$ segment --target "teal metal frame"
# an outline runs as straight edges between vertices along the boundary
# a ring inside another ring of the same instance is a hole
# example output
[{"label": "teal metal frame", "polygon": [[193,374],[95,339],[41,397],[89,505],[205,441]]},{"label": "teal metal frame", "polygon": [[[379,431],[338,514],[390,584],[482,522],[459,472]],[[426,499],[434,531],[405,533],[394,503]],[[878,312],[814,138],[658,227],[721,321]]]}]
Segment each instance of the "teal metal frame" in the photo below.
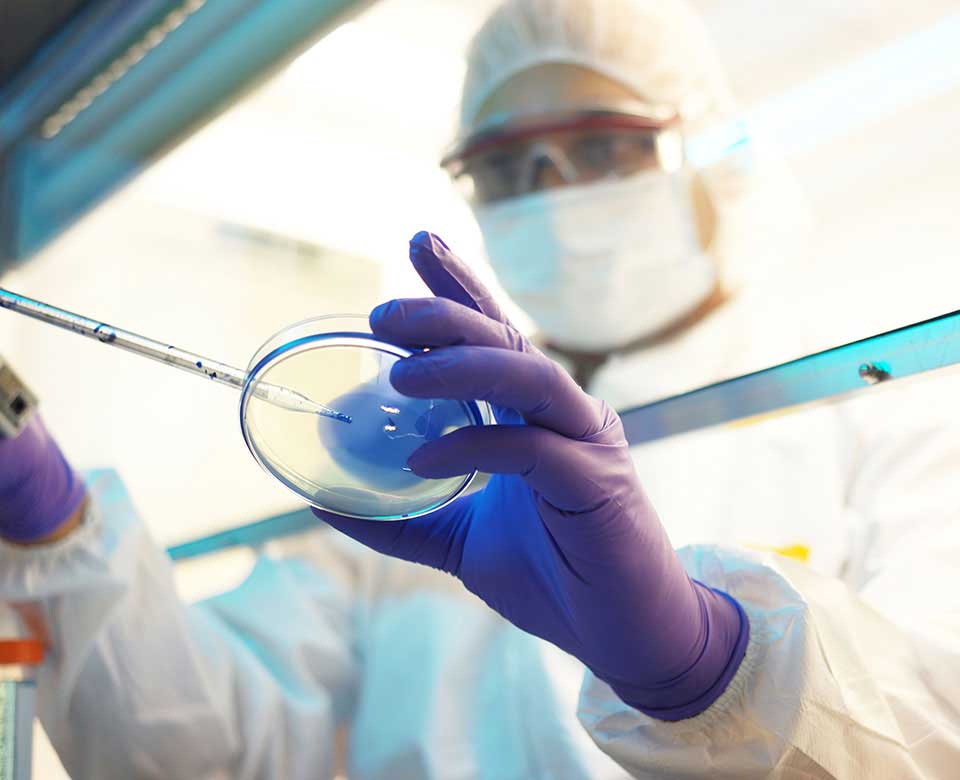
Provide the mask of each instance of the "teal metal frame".
[{"label": "teal metal frame", "polygon": [[[369,5],[371,0],[104,0],[83,12],[40,53],[26,70],[0,92],[0,266],[28,258],[136,174],[230,104],[251,87],[345,19]],[[117,64],[134,46],[148,51],[51,138],[44,135],[44,125],[78,94]],[[145,43],[171,13],[186,13],[186,19],[150,49]]]},{"label": "teal metal frame", "polygon": [[917,323],[649,404],[621,411],[627,439],[632,446],[687,432],[801,408],[814,403],[843,400],[869,387],[947,367],[960,363],[960,315],[959,311]]},{"label": "teal metal frame", "polygon": [[[628,442],[634,446],[693,431],[807,407],[818,403],[842,401],[864,392],[874,392],[869,388],[960,364],[960,315],[958,311],[686,393],[620,412]],[[326,527],[307,508],[180,544],[167,550],[175,560],[188,559],[239,546],[257,548],[273,539]]]}]

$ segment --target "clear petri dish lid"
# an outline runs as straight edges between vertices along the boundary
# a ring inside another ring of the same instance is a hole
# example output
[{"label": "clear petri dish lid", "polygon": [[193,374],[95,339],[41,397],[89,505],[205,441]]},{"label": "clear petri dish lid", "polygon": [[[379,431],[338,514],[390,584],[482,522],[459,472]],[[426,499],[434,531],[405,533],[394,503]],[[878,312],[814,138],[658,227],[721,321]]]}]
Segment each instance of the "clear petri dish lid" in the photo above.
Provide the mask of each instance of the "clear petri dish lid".
[{"label": "clear petri dish lid", "polygon": [[[259,464],[278,481],[313,506],[347,517],[387,521],[407,519],[433,512],[463,493],[477,473],[442,479],[422,479],[410,471],[405,462],[417,448],[458,428],[492,423],[493,417],[488,404],[444,399],[414,399],[399,394],[389,382],[391,366],[413,353],[374,338],[365,315],[333,315],[300,322],[274,335],[257,351],[250,363],[240,402],[241,427],[246,445]],[[340,417],[274,402],[278,389],[340,413]]]}]

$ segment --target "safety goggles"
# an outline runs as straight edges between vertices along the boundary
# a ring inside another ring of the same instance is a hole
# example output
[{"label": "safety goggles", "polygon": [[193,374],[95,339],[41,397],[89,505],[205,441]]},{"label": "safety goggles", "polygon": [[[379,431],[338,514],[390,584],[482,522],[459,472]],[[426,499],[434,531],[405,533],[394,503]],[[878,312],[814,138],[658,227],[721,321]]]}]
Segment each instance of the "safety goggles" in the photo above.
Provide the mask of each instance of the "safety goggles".
[{"label": "safety goggles", "polygon": [[684,153],[678,118],[674,112],[643,107],[642,112],[604,109],[579,111],[573,114],[546,114],[487,126],[461,141],[444,157],[441,164],[463,189],[468,199],[476,203],[490,203],[520,196],[543,189],[629,176],[647,170],[675,171],[683,165]]}]

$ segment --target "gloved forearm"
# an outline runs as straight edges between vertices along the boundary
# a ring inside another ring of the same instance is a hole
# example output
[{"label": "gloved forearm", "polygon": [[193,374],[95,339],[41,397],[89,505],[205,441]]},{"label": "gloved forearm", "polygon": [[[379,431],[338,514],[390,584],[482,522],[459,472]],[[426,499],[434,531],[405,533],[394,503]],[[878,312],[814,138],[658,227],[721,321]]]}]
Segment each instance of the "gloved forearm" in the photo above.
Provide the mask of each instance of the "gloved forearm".
[{"label": "gloved forearm", "polygon": [[[488,429],[462,430],[421,448],[409,462],[420,476],[443,477],[475,468],[492,473],[522,473],[537,493],[528,497],[517,482],[493,482],[485,509],[504,513],[484,520],[481,528],[470,527],[473,539],[485,534],[507,554],[511,534],[523,550],[523,563],[532,569],[504,571],[492,579],[500,564],[482,558],[482,567],[462,566],[459,575],[466,585],[519,626],[564,648],[610,684],[626,703],[667,721],[688,718],[707,708],[722,692],[743,658],[750,627],[735,601],[689,579],[639,481],[615,412],[584,394],[564,375],[513,351],[508,371],[493,364],[502,357],[485,346],[458,364],[448,350],[432,349],[430,361],[402,361],[390,377],[401,392],[418,396],[433,390],[444,397],[484,397],[484,390],[521,407],[546,409],[526,418],[552,420],[571,431],[584,430],[579,439],[563,438],[532,426],[506,425]],[[419,303],[407,301],[374,318],[374,328],[396,340],[398,328],[415,327],[428,316],[439,333],[463,337],[464,325],[456,321],[461,311],[419,310]],[[556,591],[563,602],[546,609],[533,597],[514,604],[515,592],[531,577]],[[544,527],[522,528],[532,508],[536,511]],[[499,410],[499,418],[511,423],[511,410]],[[465,339],[492,340],[491,334],[473,334]],[[563,406],[580,404],[580,418]],[[550,388],[550,376],[558,377],[559,387]],[[468,549],[458,555],[473,561]],[[589,416],[596,409],[598,417],[591,424]],[[552,560],[559,548],[561,560]]]},{"label": "gloved forearm", "polygon": [[459,259],[436,237],[420,233],[411,244],[411,261],[437,298],[394,301],[377,308],[370,317],[375,335],[402,346],[430,348],[394,364],[390,379],[396,390],[411,397],[490,401],[500,425],[460,429],[422,446],[409,458],[408,466],[421,477],[442,478],[478,471],[496,474],[483,491],[460,499],[427,516],[394,523],[353,520],[318,511],[326,522],[376,550],[448,571],[515,625],[566,650],[612,684],[628,704],[673,721],[697,714],[720,695],[741,660],[750,628],[733,601],[689,580],[640,484],[617,414],[605,404],[583,393],[571,378],[512,327],[492,297]]},{"label": "gloved forearm", "polygon": [[608,683],[622,701],[639,710],[658,719],[673,721],[693,717],[706,709],[722,694],[737,671],[745,653],[749,637],[749,622],[739,603],[726,594],[712,590],[699,583],[691,582],[700,619],[692,618],[688,624],[693,630],[676,633],[663,641],[662,648],[675,653],[672,659],[662,661],[662,665],[650,664],[647,670],[672,668],[680,671],[672,676],[661,671],[657,677],[639,674],[632,681],[605,676],[601,668],[590,668],[598,677]]},{"label": "gloved forearm", "polygon": [[67,461],[38,416],[34,416],[16,438],[0,440],[0,537],[12,542],[25,544],[58,537],[66,527],[77,524],[86,493],[83,482]]},{"label": "gloved forearm", "polygon": [[[579,719],[598,745],[635,778],[710,778],[714,780],[753,778],[891,778],[913,780],[953,776],[957,760],[960,717],[950,695],[956,688],[950,670],[957,668],[960,625],[942,613],[939,625],[932,621],[905,626],[874,608],[838,580],[823,576],[808,566],[779,556],[708,546],[693,546],[679,551],[688,574],[733,595],[750,615],[751,634],[744,660],[727,689],[707,712],[678,723],[666,723],[625,706],[606,683],[587,673],[579,703]],[[939,562],[931,556],[914,571],[909,590],[902,587],[902,578],[885,605],[888,615],[910,621],[916,604],[943,597],[956,604],[955,589],[942,587],[952,578],[952,557]],[[941,544],[952,554],[960,535],[947,532]]]},{"label": "gloved forearm", "polygon": [[0,599],[18,603],[41,619],[51,652],[37,673],[38,714],[70,777],[103,779],[240,777],[329,780],[333,773],[334,698],[353,678],[348,597],[308,565],[295,568],[284,561],[261,561],[241,589],[200,605],[184,604],[174,586],[169,558],[150,538],[114,473],[88,474],[90,518],[76,533],[58,543],[28,547],[0,543]]}]

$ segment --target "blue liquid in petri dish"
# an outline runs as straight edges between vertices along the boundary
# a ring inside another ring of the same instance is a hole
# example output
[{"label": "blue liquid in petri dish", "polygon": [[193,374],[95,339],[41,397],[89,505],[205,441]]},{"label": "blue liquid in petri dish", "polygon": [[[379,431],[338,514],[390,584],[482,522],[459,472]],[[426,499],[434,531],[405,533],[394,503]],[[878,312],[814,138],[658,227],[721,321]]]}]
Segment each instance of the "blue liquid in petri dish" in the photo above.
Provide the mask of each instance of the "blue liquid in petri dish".
[{"label": "blue liquid in petri dish", "polygon": [[[340,515],[375,520],[400,520],[429,513],[462,493],[475,475],[471,474],[439,479],[421,479],[408,468],[407,461],[419,447],[461,427],[485,424],[490,414],[481,402],[409,398],[398,393],[389,382],[391,366],[411,353],[355,332],[314,335],[263,350],[266,357],[255,357],[241,401],[241,424],[246,444],[262,467],[281,483],[314,506]],[[288,410],[264,401],[251,391],[258,380],[286,387],[351,418],[349,423],[330,417]]]},{"label": "blue liquid in petri dish", "polygon": [[321,444],[344,473],[352,476],[360,489],[387,491],[402,491],[415,489],[423,480],[408,469],[407,460],[419,447],[463,426],[473,424],[468,412],[459,401],[408,398],[400,395],[389,386],[367,385],[331,401],[331,407],[353,418],[349,425],[328,417],[317,417],[317,428]]}]

